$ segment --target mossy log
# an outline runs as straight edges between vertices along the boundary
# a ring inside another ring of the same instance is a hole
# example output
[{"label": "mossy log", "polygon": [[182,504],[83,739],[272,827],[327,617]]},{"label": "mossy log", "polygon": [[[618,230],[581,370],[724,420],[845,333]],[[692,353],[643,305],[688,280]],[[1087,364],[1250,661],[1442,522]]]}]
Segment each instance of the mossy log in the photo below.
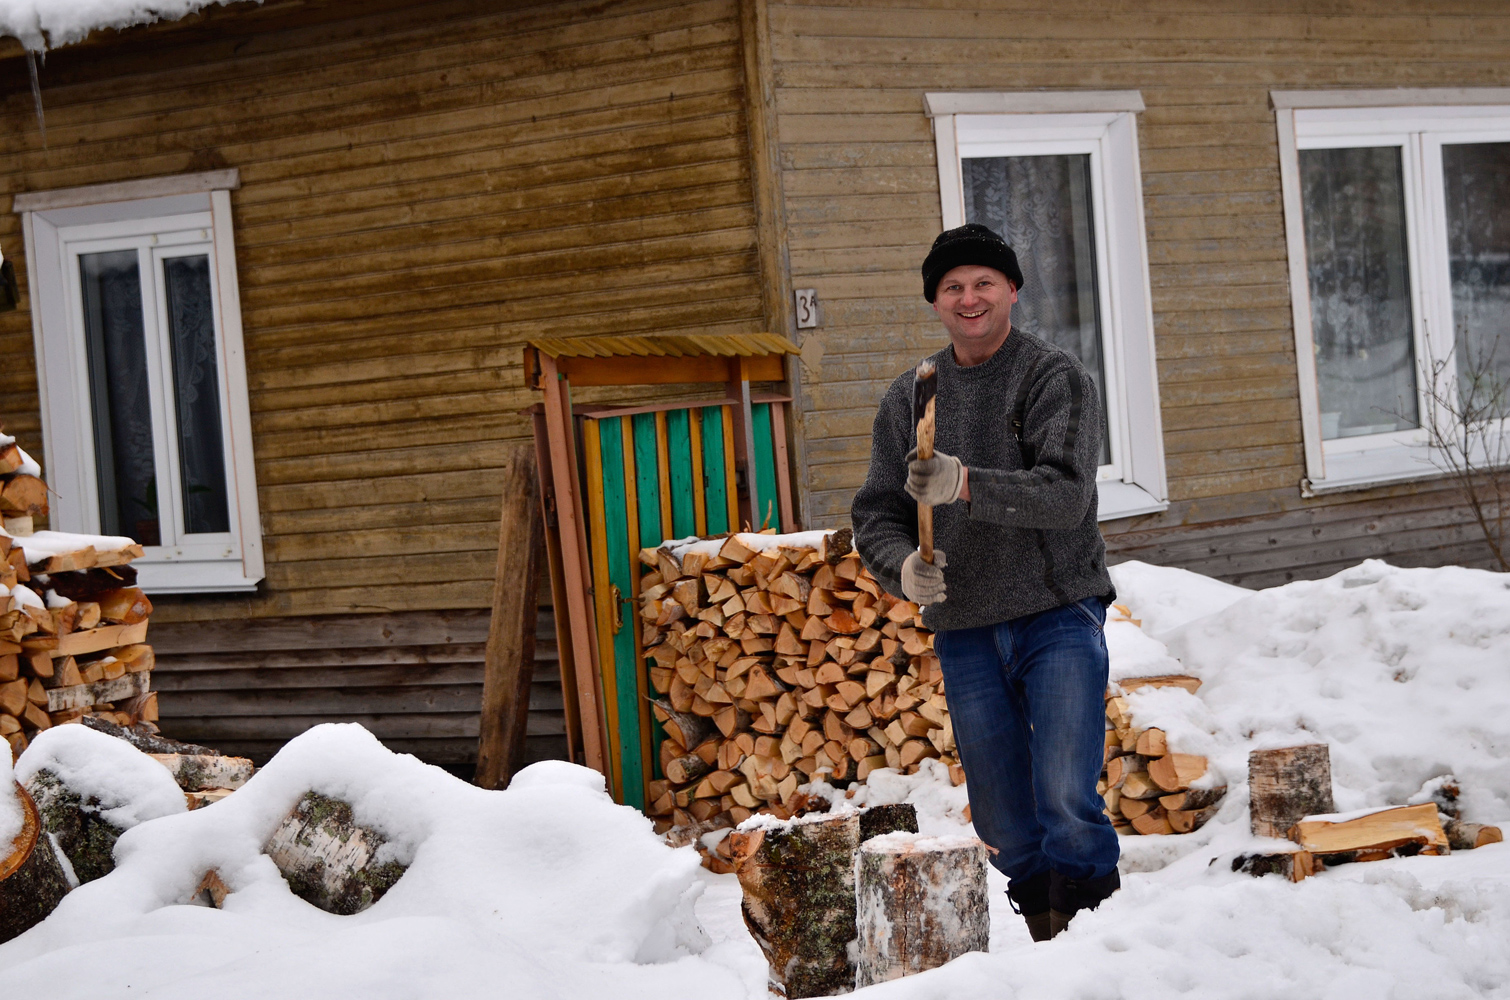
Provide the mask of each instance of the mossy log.
[{"label": "mossy log", "polygon": [[306,793],[277,828],[264,849],[280,870],[294,894],[325,911],[346,916],[365,910],[379,900],[403,875],[407,866],[391,860],[378,860],[387,838],[369,828],[357,824],[348,803],[311,791]]},{"label": "mossy log", "polygon": [[5,847],[7,853],[0,857],[0,944],[15,938],[50,915],[71,887],[49,837],[45,835],[37,807],[25,789],[15,783],[11,792],[19,801],[24,811],[23,829],[13,842]]},{"label": "mossy log", "polygon": [[181,754],[219,756],[218,751],[204,746],[176,741],[145,730],[149,727],[140,726],[123,727],[101,718],[85,715],[79,722],[87,727],[125,741],[147,754]]},{"label": "mossy log", "polygon": [[124,830],[101,818],[99,801],[93,797],[86,799],[50,770],[41,769],[26,780],[25,788],[35,803],[44,832],[50,834],[71,865],[77,880],[81,884],[92,881],[110,873],[114,867],[113,848]]},{"label": "mossy log", "polygon": [[850,946],[856,935],[853,855],[860,842],[860,818],[855,812],[838,817],[806,818],[730,834],[731,856],[743,890],[742,913],[747,926],[768,961],[771,989],[789,998],[821,997],[852,990],[855,981]]},{"label": "mossy log", "polygon": [[908,803],[873,806],[862,811],[860,818],[860,840],[862,844],[873,837],[899,832],[918,833],[916,807]]},{"label": "mossy log", "polygon": [[855,988],[862,988],[940,966],[962,954],[989,949],[989,908],[985,845],[972,838],[932,838],[897,832],[862,843],[856,855],[856,886],[857,954]]}]

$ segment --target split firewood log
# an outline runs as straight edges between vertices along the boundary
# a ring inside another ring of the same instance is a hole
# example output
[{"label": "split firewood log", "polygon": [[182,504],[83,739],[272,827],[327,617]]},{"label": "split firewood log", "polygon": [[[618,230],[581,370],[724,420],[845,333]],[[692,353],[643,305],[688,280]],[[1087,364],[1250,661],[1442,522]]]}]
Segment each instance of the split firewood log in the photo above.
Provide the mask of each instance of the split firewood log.
[{"label": "split firewood log", "polygon": [[11,844],[0,844],[0,945],[11,940],[42,921],[54,910],[71,888],[63,867],[56,854],[52,839],[46,835],[35,803],[20,784],[13,783],[12,788],[3,792],[16,796],[24,814],[22,830]]},{"label": "split firewood log", "polygon": [[1226,795],[1226,785],[1209,788],[1191,788],[1161,796],[1158,802],[1170,811],[1199,811],[1218,804]]},{"label": "split firewood log", "polygon": [[1333,821],[1318,817],[1299,821],[1289,832],[1290,839],[1311,853],[1324,856],[1349,852],[1386,853],[1407,845],[1415,845],[1433,852],[1445,853],[1449,848],[1448,838],[1439,821],[1437,807],[1433,802],[1419,805],[1390,808],[1345,821]]},{"label": "split firewood log", "polygon": [[972,837],[932,838],[899,831],[862,842],[856,856],[856,989],[934,968],[966,953],[989,949],[989,915],[985,845]]},{"label": "split firewood log", "polygon": [[859,817],[852,813],[836,817],[805,817],[730,834],[730,852],[743,892],[744,922],[768,961],[770,983],[778,993],[789,998],[823,997],[853,989],[856,974],[849,949],[856,936],[854,852],[859,845]]},{"label": "split firewood log", "polygon": [[1451,817],[1444,825],[1444,830],[1447,836],[1452,850],[1470,850],[1490,844],[1503,842],[1503,833],[1498,826],[1464,822]]},{"label": "split firewood log", "polygon": [[1285,839],[1295,824],[1307,816],[1333,813],[1335,809],[1333,800],[1328,746],[1324,744],[1312,744],[1277,749],[1253,751],[1249,757],[1250,821],[1252,833],[1257,836]]},{"label": "split firewood log", "polygon": [[1150,761],[1147,769],[1150,778],[1165,792],[1175,792],[1185,789],[1205,774],[1208,765],[1205,756],[1172,753]]},{"label": "split firewood log", "polygon": [[396,861],[378,861],[379,851],[388,841],[379,832],[356,823],[349,803],[311,791],[306,793],[278,826],[264,848],[283,875],[293,893],[321,909],[344,916],[363,911],[379,900],[405,873],[407,866]]}]

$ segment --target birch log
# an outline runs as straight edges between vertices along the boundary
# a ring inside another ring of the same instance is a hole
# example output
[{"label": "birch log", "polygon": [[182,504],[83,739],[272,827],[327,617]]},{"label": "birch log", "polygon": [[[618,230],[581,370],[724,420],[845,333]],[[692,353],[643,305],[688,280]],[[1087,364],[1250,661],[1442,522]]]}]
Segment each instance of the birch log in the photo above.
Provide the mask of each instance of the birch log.
[{"label": "birch log", "polygon": [[1335,808],[1333,800],[1328,745],[1311,744],[1277,749],[1252,751],[1249,758],[1250,812],[1251,832],[1256,836],[1285,839],[1294,825],[1307,816],[1333,813]]},{"label": "birch log", "polygon": [[730,849],[743,892],[742,912],[746,924],[768,961],[771,990],[788,998],[822,997],[851,990],[856,979],[849,950],[856,933],[855,912],[854,852],[859,845],[860,822],[857,813],[839,816],[771,823],[730,834]]},{"label": "birch log", "polygon": [[52,836],[57,846],[68,859],[80,884],[102,878],[114,869],[113,848],[124,830],[101,817],[98,801],[92,798],[87,800],[50,770],[41,769],[27,779],[24,786],[35,806],[43,832]]},{"label": "birch log", "polygon": [[856,854],[856,989],[938,967],[967,952],[989,950],[989,913],[985,846],[978,839],[961,837],[932,838],[903,832],[880,836],[863,843]]},{"label": "birch log", "polygon": [[23,830],[10,845],[4,845],[5,854],[0,856],[0,944],[10,940],[45,919],[71,889],[50,839],[45,833],[35,804],[20,784],[14,784],[12,791],[24,809]]},{"label": "birch log", "polygon": [[264,850],[277,866],[294,893],[319,908],[340,915],[351,915],[372,906],[405,872],[406,866],[392,860],[381,860],[386,839],[376,831],[357,824],[349,804],[312,791],[306,793],[273,834]]}]

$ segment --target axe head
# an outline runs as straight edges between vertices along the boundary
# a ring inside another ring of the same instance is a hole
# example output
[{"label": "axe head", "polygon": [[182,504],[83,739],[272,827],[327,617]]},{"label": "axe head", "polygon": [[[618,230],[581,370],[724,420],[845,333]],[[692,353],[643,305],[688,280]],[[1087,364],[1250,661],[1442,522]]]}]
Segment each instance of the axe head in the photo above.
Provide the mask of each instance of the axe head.
[{"label": "axe head", "polygon": [[937,386],[937,371],[935,363],[930,359],[925,359],[916,367],[913,391],[913,422],[914,428],[924,415],[928,402],[935,397]]}]

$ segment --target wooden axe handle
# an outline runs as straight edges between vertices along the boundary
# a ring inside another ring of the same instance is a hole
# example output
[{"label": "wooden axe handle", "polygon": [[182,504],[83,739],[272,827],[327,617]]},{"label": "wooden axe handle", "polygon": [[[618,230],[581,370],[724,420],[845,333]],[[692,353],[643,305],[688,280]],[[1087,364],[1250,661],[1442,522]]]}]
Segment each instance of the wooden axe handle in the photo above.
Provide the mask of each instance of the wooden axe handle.
[{"label": "wooden axe handle", "polygon": [[[923,415],[916,427],[917,459],[924,460],[932,458],[934,453],[935,423],[935,398],[930,397],[927,401]],[[918,531],[920,556],[925,562],[932,564],[934,560],[933,529],[933,509],[931,505],[919,502],[918,507]]]}]

